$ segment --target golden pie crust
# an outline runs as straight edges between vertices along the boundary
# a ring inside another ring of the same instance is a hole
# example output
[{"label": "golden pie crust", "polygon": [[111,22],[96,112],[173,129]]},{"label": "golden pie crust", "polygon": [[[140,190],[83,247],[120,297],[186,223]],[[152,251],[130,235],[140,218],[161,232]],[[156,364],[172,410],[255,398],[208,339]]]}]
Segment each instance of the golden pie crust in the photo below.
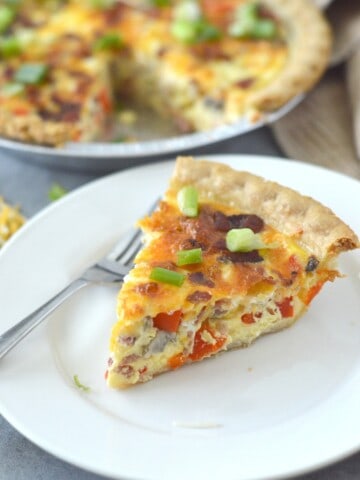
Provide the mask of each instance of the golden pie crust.
[{"label": "golden pie crust", "polygon": [[232,206],[245,213],[253,213],[263,218],[265,222],[288,236],[293,236],[299,244],[316,256],[320,260],[327,260],[343,251],[360,247],[359,240],[354,232],[328,208],[312,198],[303,195],[291,189],[247,172],[239,172],[225,165],[202,160],[198,162],[191,157],[178,157],[171,185],[176,190],[187,184],[194,185],[198,190],[201,198]]}]

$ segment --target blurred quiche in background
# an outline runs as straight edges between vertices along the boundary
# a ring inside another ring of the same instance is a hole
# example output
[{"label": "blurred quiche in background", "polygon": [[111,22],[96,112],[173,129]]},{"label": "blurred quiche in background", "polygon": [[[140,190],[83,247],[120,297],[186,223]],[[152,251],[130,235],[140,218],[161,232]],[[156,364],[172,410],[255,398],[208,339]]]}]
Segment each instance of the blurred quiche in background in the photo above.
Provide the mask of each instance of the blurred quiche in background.
[{"label": "blurred quiche in background", "polygon": [[4,0],[0,6],[0,135],[22,141],[56,146],[69,141],[110,140],[116,109],[124,99],[151,109],[174,124],[180,132],[202,131],[245,118],[256,123],[266,112],[276,110],[294,97],[310,89],[319,78],[326,67],[331,46],[331,32],[321,13],[309,0],[184,0],[180,1],[160,0],[129,1],[113,0],[63,0],[25,1]]},{"label": "blurred quiche in background", "polygon": [[0,249],[5,243],[25,222],[25,218],[21,214],[18,208],[12,206],[6,203],[0,195]]}]

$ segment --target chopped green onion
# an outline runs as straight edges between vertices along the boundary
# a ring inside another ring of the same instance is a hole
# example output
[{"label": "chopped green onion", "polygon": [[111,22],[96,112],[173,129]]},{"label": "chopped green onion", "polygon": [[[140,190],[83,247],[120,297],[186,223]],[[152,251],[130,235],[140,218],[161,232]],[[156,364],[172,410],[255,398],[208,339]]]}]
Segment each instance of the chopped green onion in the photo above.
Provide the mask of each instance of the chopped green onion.
[{"label": "chopped green onion", "polygon": [[207,21],[203,19],[198,22],[197,29],[197,36],[196,41],[200,42],[205,41],[216,40],[220,38],[221,37],[221,33],[219,29],[218,28]]},{"label": "chopped green onion", "polygon": [[192,43],[196,41],[197,35],[196,23],[188,20],[179,19],[173,22],[171,28],[171,32],[174,37],[182,42],[187,43]]},{"label": "chopped green onion", "polygon": [[182,42],[191,44],[192,43],[220,39],[221,33],[219,29],[204,19],[194,21],[183,19],[178,19],[173,22],[171,28],[171,32],[174,37]]},{"label": "chopped green onion", "polygon": [[51,187],[48,193],[48,196],[50,201],[54,201],[58,200],[67,194],[67,190],[59,184],[58,183],[54,183]]},{"label": "chopped green onion", "polygon": [[185,279],[185,275],[174,271],[159,267],[154,267],[156,268],[153,268],[150,274],[150,279],[153,280],[163,283],[175,285],[180,287],[183,284]]},{"label": "chopped green onion", "polygon": [[0,40],[0,55],[6,58],[17,56],[22,52],[22,46],[18,38],[16,37],[6,37]]},{"label": "chopped green onion", "polygon": [[246,4],[239,7],[238,8],[235,13],[235,19],[230,25],[228,31],[229,34],[237,38],[274,39],[278,34],[276,23],[269,19],[263,19],[259,17],[259,6],[256,2],[254,3]]},{"label": "chopped green onion", "polygon": [[4,85],[1,89],[1,93],[3,96],[10,97],[14,96],[19,95],[24,92],[24,86],[23,84],[15,83],[9,83]]},{"label": "chopped green onion", "polygon": [[47,74],[48,70],[48,66],[44,64],[36,63],[26,63],[21,66],[17,71],[15,75],[15,81],[26,84],[31,84],[33,85],[41,83],[45,78]]},{"label": "chopped green onion", "polygon": [[185,0],[176,5],[173,10],[173,16],[176,21],[180,20],[184,20],[194,22],[202,18],[202,12],[200,6],[196,1],[192,0]]},{"label": "chopped green onion", "polygon": [[178,205],[181,212],[185,215],[189,217],[196,217],[198,214],[198,193],[194,186],[185,186],[178,192],[177,199]]},{"label": "chopped green onion", "polygon": [[247,252],[259,249],[271,249],[280,247],[278,243],[264,243],[260,235],[254,233],[251,229],[247,228],[242,228],[240,229],[233,229],[228,232],[226,236],[226,245],[228,249],[232,252]]},{"label": "chopped green onion", "polygon": [[219,39],[221,35],[220,30],[203,17],[202,11],[197,1],[191,0],[184,0],[175,6],[173,12],[173,21],[171,27],[171,32],[174,37],[182,42],[191,44],[192,43]]},{"label": "chopped green onion", "polygon": [[202,261],[202,249],[200,248],[195,248],[197,249],[186,250],[182,250],[177,252],[177,262],[176,262],[178,266],[201,263]]},{"label": "chopped green onion", "polygon": [[98,9],[106,9],[110,8],[116,4],[117,0],[88,0],[88,3],[90,7]]},{"label": "chopped green onion", "polygon": [[259,6],[257,2],[252,2],[254,3],[249,3],[241,5],[236,9],[235,14],[235,19],[250,23],[258,18],[258,14]]},{"label": "chopped green onion", "polygon": [[232,252],[248,252],[260,248],[265,248],[268,246],[263,243],[259,235],[254,233],[251,229],[247,228],[243,228],[239,229],[233,229],[228,232],[226,236],[226,245],[228,249]]},{"label": "chopped green onion", "polygon": [[252,31],[252,36],[253,38],[264,39],[268,39],[270,40],[276,37],[277,33],[277,29],[276,25],[272,20],[268,19],[264,19],[262,20],[258,20],[254,25]]},{"label": "chopped green onion", "polygon": [[97,39],[95,43],[94,44],[94,50],[96,51],[111,50],[117,50],[123,47],[123,40],[121,37],[118,33],[108,33],[103,36]]},{"label": "chopped green onion", "polygon": [[73,378],[74,382],[76,386],[77,387],[82,390],[86,392],[89,392],[91,390],[90,387],[83,385],[80,381],[78,377],[78,375],[74,375]]},{"label": "chopped green onion", "polygon": [[163,7],[170,6],[171,4],[170,0],[150,0],[150,2],[153,6],[158,7]]},{"label": "chopped green onion", "polygon": [[16,14],[15,10],[9,6],[5,5],[1,6],[0,7],[0,33],[1,33],[5,32],[10,25],[11,25],[15,18]]}]

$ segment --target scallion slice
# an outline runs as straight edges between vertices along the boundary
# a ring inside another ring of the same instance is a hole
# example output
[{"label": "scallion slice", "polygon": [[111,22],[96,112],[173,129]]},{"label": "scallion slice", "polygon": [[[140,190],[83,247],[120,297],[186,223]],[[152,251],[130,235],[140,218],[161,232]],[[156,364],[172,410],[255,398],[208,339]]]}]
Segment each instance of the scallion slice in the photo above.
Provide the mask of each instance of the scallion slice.
[{"label": "scallion slice", "polygon": [[264,243],[259,235],[254,233],[251,229],[247,228],[242,228],[240,229],[233,229],[228,232],[226,236],[226,245],[228,249],[232,252],[249,252],[257,249],[264,248],[273,248],[273,245],[268,244],[268,245]]},{"label": "scallion slice", "polygon": [[67,194],[68,192],[64,187],[57,183],[54,183],[51,187],[48,193],[48,196],[50,201],[54,201],[58,200]]},{"label": "scallion slice", "polygon": [[48,67],[46,64],[34,63],[26,63],[21,66],[17,71],[14,78],[17,82],[26,84],[30,84],[35,85],[40,83],[44,80],[46,76],[48,71]]},{"label": "scallion slice", "polygon": [[198,2],[193,0],[184,0],[176,5],[173,10],[173,16],[175,20],[185,20],[190,22],[194,22],[202,18],[202,12],[200,6]]},{"label": "scallion slice", "polygon": [[15,10],[9,6],[5,5],[1,6],[0,7],[0,33],[1,33],[5,32],[10,25],[11,25],[15,18],[16,14]]},{"label": "scallion slice", "polygon": [[153,6],[158,7],[160,8],[169,6],[171,5],[171,1],[169,0],[150,0],[150,2]]},{"label": "scallion slice", "polygon": [[18,38],[16,37],[10,36],[12,37],[6,37],[1,40],[0,41],[0,53],[2,57],[8,58],[13,57],[19,55],[22,51],[22,46]]},{"label": "scallion slice", "polygon": [[184,187],[178,192],[177,199],[178,205],[181,212],[185,215],[189,217],[196,217],[198,214],[198,193],[195,187],[189,185]]},{"label": "scallion slice", "polygon": [[253,38],[264,39],[268,39],[270,40],[276,37],[277,33],[277,29],[276,25],[272,20],[268,19],[264,19],[262,20],[258,20],[254,25],[252,30],[252,34]]},{"label": "scallion slice", "polygon": [[276,37],[278,33],[276,23],[270,19],[264,19],[259,16],[259,6],[256,2],[242,5],[236,10],[234,20],[230,25],[228,31],[231,36],[238,38],[244,38],[265,39],[270,40]]},{"label": "scallion slice", "polygon": [[185,279],[185,275],[177,272],[160,267],[156,267],[152,269],[150,275],[150,279],[163,283],[174,285],[179,287],[183,284]]},{"label": "scallion slice", "polygon": [[86,386],[79,381],[78,375],[74,375],[73,377],[74,383],[76,386],[76,387],[85,392],[90,392],[90,387]]},{"label": "scallion slice", "polygon": [[121,37],[118,33],[108,33],[103,36],[97,39],[95,43],[94,44],[94,50],[96,51],[113,50],[118,50],[123,47],[123,41]]},{"label": "scallion slice", "polygon": [[177,252],[177,265],[180,266],[193,264],[197,264],[202,262],[202,250],[201,248],[197,248],[195,249],[185,250],[181,250]]},{"label": "scallion slice", "polygon": [[10,83],[3,85],[3,86],[0,91],[1,95],[2,95],[6,97],[10,97],[14,96],[19,95],[24,92],[24,86],[23,84],[15,83]]},{"label": "scallion slice", "polygon": [[88,3],[90,7],[98,9],[106,9],[110,8],[114,6],[117,0],[88,0]]}]

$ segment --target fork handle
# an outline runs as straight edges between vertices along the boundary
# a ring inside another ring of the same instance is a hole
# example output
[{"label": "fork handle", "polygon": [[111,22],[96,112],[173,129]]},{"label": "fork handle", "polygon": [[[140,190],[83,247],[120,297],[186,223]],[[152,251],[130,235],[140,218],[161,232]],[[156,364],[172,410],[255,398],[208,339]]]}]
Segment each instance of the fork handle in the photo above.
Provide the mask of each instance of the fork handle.
[{"label": "fork handle", "polygon": [[0,336],[0,359],[2,358],[25,337],[57,308],[69,297],[77,291],[87,285],[89,282],[81,278],[75,280],[57,294],[47,302],[39,308],[19,322]]}]

